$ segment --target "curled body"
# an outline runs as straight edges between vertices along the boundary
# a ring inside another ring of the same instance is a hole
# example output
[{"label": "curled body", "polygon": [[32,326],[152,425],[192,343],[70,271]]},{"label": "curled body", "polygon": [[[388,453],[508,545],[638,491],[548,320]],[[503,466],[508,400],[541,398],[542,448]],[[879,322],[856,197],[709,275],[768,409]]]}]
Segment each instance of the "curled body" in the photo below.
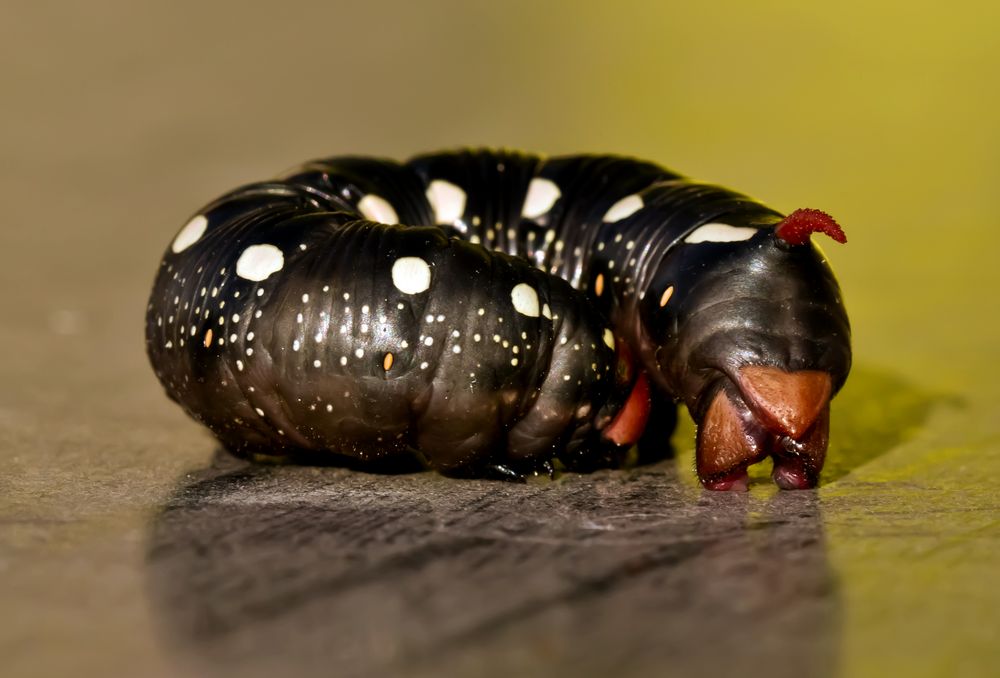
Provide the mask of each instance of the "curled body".
[{"label": "curled body", "polygon": [[[161,263],[146,315],[147,351],[169,395],[237,454],[356,460],[368,464],[417,454],[431,466],[452,474],[517,476],[551,469],[553,460],[579,470],[616,464],[638,439],[650,414],[662,421],[676,400],[685,403],[699,426],[698,473],[708,488],[745,488],[746,467],[770,454],[775,458],[775,480],[783,487],[809,487],[816,483],[826,449],[829,401],[844,382],[850,365],[849,327],[835,278],[808,234],[818,229],[843,237],[822,215],[796,213],[788,218],[738,193],[691,181],[648,162],[610,156],[541,156],[484,149],[419,156],[407,163],[356,156],[312,161],[272,181],[244,186],[204,207],[179,231]],[[667,439],[644,442],[667,450]]]}]

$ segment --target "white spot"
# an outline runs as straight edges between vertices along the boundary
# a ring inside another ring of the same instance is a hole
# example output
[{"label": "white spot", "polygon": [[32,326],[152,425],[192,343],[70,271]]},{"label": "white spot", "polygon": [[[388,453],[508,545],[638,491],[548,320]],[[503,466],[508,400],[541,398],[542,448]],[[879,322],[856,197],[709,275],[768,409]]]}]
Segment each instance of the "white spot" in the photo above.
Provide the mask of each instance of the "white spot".
[{"label": "white spot", "polygon": [[475,333],[473,337],[475,342],[480,342],[481,340],[481,336],[479,333]]},{"label": "white spot", "polygon": [[258,415],[263,417],[265,414],[263,410],[261,408],[257,407],[256,409],[255,407],[255,411]]},{"label": "white spot", "polygon": [[297,339],[293,341],[293,346],[292,344],[293,351],[297,351],[299,350],[301,345],[300,341]]},{"label": "white spot", "polygon": [[534,178],[530,183],[522,210],[522,216],[531,219],[541,216],[549,211],[560,197],[561,192],[557,184],[546,178]]},{"label": "white spot", "polygon": [[433,338],[429,336],[424,339],[424,344],[427,346],[431,346],[433,343]]},{"label": "white spot", "polygon": [[358,204],[358,209],[365,218],[374,221],[386,224],[399,224],[398,216],[391,204],[380,196],[373,194],[368,194],[361,199]]},{"label": "white spot", "polygon": [[[263,281],[274,273],[282,269],[284,262],[283,254],[277,247],[267,244],[253,245],[245,249],[237,261],[236,270],[238,276],[251,281]],[[259,296],[263,291],[258,291]]]},{"label": "white spot", "polygon": [[516,358],[512,358],[510,362],[512,366],[517,366],[518,363],[518,359]]},{"label": "white spot", "polygon": [[425,361],[420,364],[420,369],[425,370],[423,369],[427,369],[428,365],[428,362]]},{"label": "white spot", "polygon": [[304,303],[308,303],[309,299],[309,295],[307,293],[302,295],[302,302]]},{"label": "white spot", "polygon": [[240,320],[240,316],[237,314],[233,314],[232,318],[232,322],[234,323],[238,323]]},{"label": "white spot", "polygon": [[341,366],[346,366],[348,362],[348,360],[346,356],[341,356],[340,361]]},{"label": "white spot", "polygon": [[362,358],[364,355],[364,350],[363,348],[359,348],[355,350],[355,354],[357,358]]},{"label": "white spot", "polygon": [[313,363],[314,367],[317,368],[321,367],[321,361],[317,359],[318,360],[314,360]]},{"label": "white spot", "polygon": [[197,215],[188,222],[180,231],[172,243],[171,248],[174,253],[179,253],[191,246],[203,236],[208,224],[207,218],[203,215]]},{"label": "white spot", "polygon": [[173,345],[172,341],[167,341],[165,345],[165,348],[169,349],[173,347]]},{"label": "white spot", "polygon": [[247,341],[252,341],[256,335],[252,331],[248,333],[246,337]]},{"label": "white spot", "polygon": [[707,242],[734,242],[748,240],[756,234],[758,229],[750,227],[736,227],[721,223],[708,223],[698,228],[687,236],[683,242],[693,244]]},{"label": "white spot", "polygon": [[394,286],[405,294],[420,294],[430,287],[431,275],[430,267],[426,261],[418,257],[401,257],[394,262],[391,273]]},{"label": "white spot", "polygon": [[430,182],[426,192],[426,196],[434,211],[437,223],[451,224],[461,218],[464,213],[467,197],[465,191],[453,183],[443,180],[435,180]]},{"label": "white spot", "polygon": [[542,315],[546,318],[551,320],[553,316],[552,317],[551,309],[547,303],[542,305]]},{"label": "white spot", "polygon": [[237,360],[236,363],[237,367],[239,371],[243,371],[244,367],[242,360]]},{"label": "white spot", "polygon": [[605,214],[603,218],[603,222],[616,222],[624,219],[632,215],[644,206],[641,196],[636,194],[632,194],[621,199],[612,205]]},{"label": "white spot", "polygon": [[614,349],[615,347],[615,339],[613,334],[610,329],[605,329],[603,335],[603,341],[609,348]]},{"label": "white spot", "polygon": [[524,315],[532,317],[538,317],[540,312],[538,295],[534,288],[525,283],[520,283],[511,290],[511,297],[515,310]]},{"label": "white spot", "polygon": [[454,345],[452,348],[453,353],[457,354],[461,352],[461,347],[458,345]]},{"label": "white spot", "polygon": [[326,407],[327,412],[332,412],[333,410],[333,405],[331,404],[327,404]]},{"label": "white spot", "polygon": [[476,311],[479,316],[483,316],[485,314],[485,310],[484,308],[480,308]]}]

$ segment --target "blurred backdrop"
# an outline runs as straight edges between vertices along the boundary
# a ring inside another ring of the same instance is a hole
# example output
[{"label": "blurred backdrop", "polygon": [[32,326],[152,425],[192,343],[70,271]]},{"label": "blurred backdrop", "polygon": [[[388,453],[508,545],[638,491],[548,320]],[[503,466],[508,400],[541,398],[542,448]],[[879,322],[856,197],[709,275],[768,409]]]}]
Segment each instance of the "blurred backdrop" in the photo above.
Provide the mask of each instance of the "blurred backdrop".
[{"label": "blurred backdrop", "polygon": [[[856,335],[856,375],[834,410],[845,463],[834,462],[820,497],[832,505],[827,530],[831,563],[843,586],[842,664],[848,672],[931,674],[951,666],[976,671],[997,658],[997,461],[1000,437],[998,246],[1000,4],[982,2],[520,2],[50,2],[8,0],[0,5],[0,455],[0,515],[19,516],[0,543],[0,591],[18,613],[0,623],[0,645],[23,661],[27,650],[57,647],[87,672],[118,671],[130,660],[152,663],[158,647],[150,623],[133,566],[144,536],[137,527],[183,471],[206,461],[212,444],[162,396],[143,355],[142,320],[148,289],[161,253],[192,210],[234,185],[267,177],[310,157],[350,153],[394,156],[461,145],[505,146],[549,153],[606,152],[639,155],[695,177],[740,189],[784,211],[809,205],[831,212],[846,227],[848,245],[823,244],[844,288]],[[124,582],[111,599],[91,599],[89,573],[96,567]],[[88,611],[105,605],[118,612],[80,632]],[[939,501],[948,508],[917,521],[906,517]],[[113,637],[135,637],[110,653],[94,650]],[[135,537],[124,544],[107,537],[118,528]],[[80,552],[91,553],[77,569],[62,570]],[[149,506],[133,501],[136,486],[150,497]]]}]

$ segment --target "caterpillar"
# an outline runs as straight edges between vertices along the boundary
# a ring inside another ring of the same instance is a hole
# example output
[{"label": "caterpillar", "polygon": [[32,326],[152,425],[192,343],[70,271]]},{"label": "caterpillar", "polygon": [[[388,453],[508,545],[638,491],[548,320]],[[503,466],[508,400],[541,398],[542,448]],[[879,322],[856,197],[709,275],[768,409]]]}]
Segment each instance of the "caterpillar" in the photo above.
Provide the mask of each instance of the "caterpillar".
[{"label": "caterpillar", "polygon": [[199,210],[172,239],[155,278],[146,317],[146,348],[165,393],[236,454],[376,466],[414,458],[449,475],[520,477],[561,467],[583,471],[619,464],[651,423],[641,445],[657,454],[677,402],[685,404],[697,426],[696,468],[706,489],[745,490],[748,466],[772,456],[774,482],[784,489],[815,487],[827,452],[830,399],[842,388],[851,366],[850,327],[836,278],[810,235],[819,232],[846,243],[841,227],[824,212],[804,208],[785,216],[742,194],[687,178],[647,161],[608,155],[543,156],[510,151],[477,149],[421,155],[405,163],[356,155],[315,160],[267,181],[236,188]]}]

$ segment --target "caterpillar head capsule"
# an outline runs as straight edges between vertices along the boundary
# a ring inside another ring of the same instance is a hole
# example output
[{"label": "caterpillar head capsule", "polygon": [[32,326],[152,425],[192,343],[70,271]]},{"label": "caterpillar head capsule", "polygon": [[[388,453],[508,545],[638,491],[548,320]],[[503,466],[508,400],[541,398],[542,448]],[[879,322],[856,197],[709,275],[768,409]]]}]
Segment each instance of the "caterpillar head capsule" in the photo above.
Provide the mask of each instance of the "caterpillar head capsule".
[{"label": "caterpillar head capsule", "polygon": [[[657,285],[665,291],[646,307],[647,333],[655,348],[658,381],[683,398],[698,425],[697,470],[703,483],[708,489],[741,490],[747,487],[747,467],[771,455],[774,461],[773,480],[785,490],[815,487],[825,458],[829,424],[829,401],[845,382],[851,363],[849,324],[836,280],[821,251],[809,242],[811,233],[822,232],[841,242],[846,238],[835,220],[816,210],[798,210],[771,228],[758,225],[724,226],[734,232],[744,229],[747,236],[709,241],[691,237],[665,269],[657,273]],[[687,281],[686,290],[674,281]]]}]

